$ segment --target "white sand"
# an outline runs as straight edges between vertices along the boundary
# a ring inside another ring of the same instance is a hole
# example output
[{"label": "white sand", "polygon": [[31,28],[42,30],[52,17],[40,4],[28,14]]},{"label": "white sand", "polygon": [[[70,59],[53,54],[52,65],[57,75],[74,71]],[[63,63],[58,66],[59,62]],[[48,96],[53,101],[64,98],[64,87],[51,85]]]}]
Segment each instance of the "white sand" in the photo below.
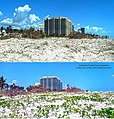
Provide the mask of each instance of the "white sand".
[{"label": "white sand", "polygon": [[94,61],[99,62],[113,62],[114,60],[114,40],[102,39],[77,39],[59,38],[54,38],[53,36],[53,38],[35,39],[23,39],[25,38],[19,39],[15,39],[13,38],[5,40],[0,40],[0,62],[51,62],[65,62],[63,61],[70,62],[90,62]]}]

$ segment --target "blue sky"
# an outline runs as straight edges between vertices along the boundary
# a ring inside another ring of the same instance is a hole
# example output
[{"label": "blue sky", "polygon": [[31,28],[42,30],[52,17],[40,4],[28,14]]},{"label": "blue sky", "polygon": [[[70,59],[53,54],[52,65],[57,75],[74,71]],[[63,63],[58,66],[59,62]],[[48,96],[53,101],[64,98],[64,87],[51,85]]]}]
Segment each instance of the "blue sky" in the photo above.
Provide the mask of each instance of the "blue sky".
[{"label": "blue sky", "polygon": [[1,27],[3,25],[8,26],[6,25],[11,25],[15,28],[20,28],[18,27],[24,28],[28,28],[31,26],[35,28],[38,28],[38,24],[40,24],[42,23],[44,18],[48,16],[48,17],[59,16],[65,16],[72,20],[75,26],[75,29],[77,29],[81,27],[85,27],[86,28],[86,32],[91,33],[93,33],[103,35],[108,35],[111,37],[109,38],[114,38],[114,14],[113,10],[114,6],[114,0],[0,0],[0,23]]},{"label": "blue sky", "polygon": [[[10,84],[13,82],[17,84],[15,85],[18,85],[26,87],[30,85],[36,85],[34,84],[40,82],[40,80],[39,79],[44,76],[56,76],[62,80],[64,87],[64,84],[70,84],[70,86],[74,86],[78,87],[82,89],[87,89],[93,91],[114,91],[114,63],[0,63],[0,68],[1,68],[0,72],[0,76],[2,76],[2,75],[7,79],[7,83],[11,83]],[[97,68],[98,66],[95,67],[98,69],[80,69],[76,67],[81,67],[81,68],[83,67],[78,65],[108,65],[109,68],[103,69],[105,68],[99,69]]]}]

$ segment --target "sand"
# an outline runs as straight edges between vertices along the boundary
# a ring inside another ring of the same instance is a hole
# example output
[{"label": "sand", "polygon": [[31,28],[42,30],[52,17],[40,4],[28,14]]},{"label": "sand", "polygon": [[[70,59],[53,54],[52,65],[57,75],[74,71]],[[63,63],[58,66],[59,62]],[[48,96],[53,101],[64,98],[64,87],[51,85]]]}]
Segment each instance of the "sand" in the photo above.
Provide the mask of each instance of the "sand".
[{"label": "sand", "polygon": [[104,39],[75,39],[63,38],[59,38],[51,37],[53,38],[36,39],[32,39],[20,38],[22,39],[13,38],[5,40],[0,40],[0,62],[113,62],[114,60],[114,40]]}]

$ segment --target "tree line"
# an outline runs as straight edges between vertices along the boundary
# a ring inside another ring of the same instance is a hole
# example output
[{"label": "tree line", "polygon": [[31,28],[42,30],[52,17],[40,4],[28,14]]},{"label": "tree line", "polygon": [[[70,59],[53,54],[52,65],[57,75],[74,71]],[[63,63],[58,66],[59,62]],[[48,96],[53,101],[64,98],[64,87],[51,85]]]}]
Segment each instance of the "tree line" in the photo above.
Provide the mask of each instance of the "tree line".
[{"label": "tree line", "polygon": [[[31,27],[28,29],[12,29],[12,26],[7,26],[9,27],[5,28],[2,26],[0,29],[1,33],[1,37],[0,37],[1,39],[14,38],[24,38],[37,39],[47,37],[53,37],[51,36],[46,36],[46,34],[41,30],[35,30],[35,29]],[[88,38],[90,39],[95,38],[97,39],[98,38],[104,38],[102,39],[106,38],[106,39],[110,37],[108,36],[101,36],[97,34],[79,33],[81,32],[75,31],[73,32],[72,32],[66,37],[71,38],[77,39]],[[58,37],[62,37],[64,36],[60,36],[54,35],[53,36]],[[4,31],[6,32],[5,36],[4,34],[3,30]]]},{"label": "tree line", "polygon": [[[2,75],[0,78],[0,96],[7,95],[8,96],[12,96],[21,95],[25,94],[25,95],[29,93],[45,93],[50,91],[46,89],[44,89],[46,88],[40,85],[32,86],[31,85],[26,88],[23,87],[25,86],[18,86],[14,83],[10,85],[7,83],[6,84],[6,80]],[[85,91],[79,88],[73,87],[69,87],[66,89],[57,90],[60,92],[62,91],[63,92],[81,92]]]},{"label": "tree line", "polygon": [[72,39],[72,38],[76,39],[80,39],[84,38],[91,39],[95,38],[96,39],[100,38],[103,39],[108,39],[110,37],[108,36],[101,36],[97,34],[93,34],[85,33],[81,33],[77,31],[74,32],[69,34],[68,37]]},{"label": "tree line", "polygon": [[10,26],[6,28],[4,28],[3,25],[0,29],[1,33],[1,39],[14,38],[28,38],[35,39],[44,38],[45,36],[42,30],[35,30],[35,29],[31,27],[28,29],[12,29],[12,27]]},{"label": "tree line", "polygon": [[18,86],[14,83],[10,85],[7,83],[6,84],[6,80],[2,75],[0,78],[0,93],[1,95],[0,96],[4,95],[13,96],[20,95],[20,94],[35,93],[43,93],[47,91],[44,89],[45,88],[40,85],[35,86],[31,86],[31,85],[26,88],[26,89],[22,86]]}]

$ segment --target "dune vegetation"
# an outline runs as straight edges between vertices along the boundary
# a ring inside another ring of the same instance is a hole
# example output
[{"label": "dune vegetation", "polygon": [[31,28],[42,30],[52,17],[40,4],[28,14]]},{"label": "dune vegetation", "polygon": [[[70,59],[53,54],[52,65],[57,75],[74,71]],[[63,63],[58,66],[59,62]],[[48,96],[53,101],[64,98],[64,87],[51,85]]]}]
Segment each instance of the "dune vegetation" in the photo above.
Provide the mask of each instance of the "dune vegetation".
[{"label": "dune vegetation", "polygon": [[3,118],[28,118],[47,119],[59,119],[57,118],[64,119],[77,119],[75,118],[84,119],[82,118],[87,119],[91,118],[96,119],[110,118],[114,118],[114,93],[112,92],[81,92],[75,93],[57,92],[50,92],[46,93],[39,93],[34,94],[34,93],[23,95],[19,95],[11,97],[7,97],[7,96],[0,97],[0,117]]}]

